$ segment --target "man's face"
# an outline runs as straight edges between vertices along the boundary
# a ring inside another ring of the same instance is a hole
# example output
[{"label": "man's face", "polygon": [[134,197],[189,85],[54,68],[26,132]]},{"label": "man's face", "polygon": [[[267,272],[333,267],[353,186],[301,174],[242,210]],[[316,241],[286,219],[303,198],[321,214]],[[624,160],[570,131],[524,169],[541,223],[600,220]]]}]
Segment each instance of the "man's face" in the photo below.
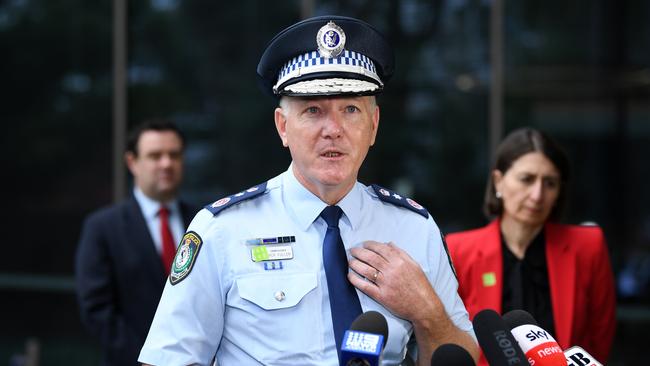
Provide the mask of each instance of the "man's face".
[{"label": "man's face", "polygon": [[142,133],[138,141],[137,150],[139,154],[127,153],[126,158],[129,169],[133,175],[135,184],[149,197],[158,201],[168,201],[175,197],[182,179],[183,163],[183,148],[181,138],[173,131],[165,131],[147,130]]},{"label": "man's face", "polygon": [[359,169],[370,147],[374,144],[377,132],[379,117],[379,110],[373,97],[366,96],[362,97],[333,97],[311,98],[284,97],[275,114],[276,127],[284,146],[289,148],[293,160],[295,177],[310,191],[323,198],[319,193],[328,192],[337,192],[346,194],[356,181]]}]

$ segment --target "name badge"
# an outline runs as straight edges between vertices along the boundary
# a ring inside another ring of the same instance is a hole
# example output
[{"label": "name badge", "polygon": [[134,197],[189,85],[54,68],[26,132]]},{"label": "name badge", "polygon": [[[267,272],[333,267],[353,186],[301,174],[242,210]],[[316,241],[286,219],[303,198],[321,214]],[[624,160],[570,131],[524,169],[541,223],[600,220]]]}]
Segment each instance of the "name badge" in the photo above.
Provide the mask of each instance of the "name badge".
[{"label": "name badge", "polygon": [[285,260],[293,258],[293,250],[291,245],[273,245],[269,246],[265,245],[259,245],[251,248],[251,259],[255,262],[268,261]]}]

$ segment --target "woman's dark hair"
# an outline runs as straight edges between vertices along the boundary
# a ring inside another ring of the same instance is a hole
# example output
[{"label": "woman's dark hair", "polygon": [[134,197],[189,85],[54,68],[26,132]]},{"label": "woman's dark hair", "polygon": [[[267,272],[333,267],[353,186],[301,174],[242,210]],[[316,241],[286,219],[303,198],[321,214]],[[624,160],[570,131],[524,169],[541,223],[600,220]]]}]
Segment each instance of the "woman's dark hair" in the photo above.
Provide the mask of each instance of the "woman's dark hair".
[{"label": "woman's dark hair", "polygon": [[489,220],[502,215],[503,204],[501,199],[496,197],[496,194],[492,171],[497,170],[505,174],[516,160],[527,153],[536,152],[542,153],[545,157],[551,161],[560,173],[560,190],[556,203],[549,216],[549,220],[557,220],[561,214],[565,204],[566,198],[566,186],[569,179],[570,171],[568,158],[562,148],[553,140],[550,137],[539,131],[531,128],[521,128],[510,133],[499,145],[496,152],[494,163],[489,173],[486,188],[483,207],[484,213]]}]

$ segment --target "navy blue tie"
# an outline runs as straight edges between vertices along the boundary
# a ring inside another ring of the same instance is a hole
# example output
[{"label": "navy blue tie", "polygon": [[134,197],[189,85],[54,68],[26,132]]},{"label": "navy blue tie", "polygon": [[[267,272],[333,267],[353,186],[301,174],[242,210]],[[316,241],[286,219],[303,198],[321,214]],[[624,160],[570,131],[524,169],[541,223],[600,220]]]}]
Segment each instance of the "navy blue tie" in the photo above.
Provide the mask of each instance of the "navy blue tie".
[{"label": "navy blue tie", "polygon": [[340,231],[338,226],[339,220],[343,213],[340,207],[336,206],[328,206],[321,212],[320,216],[326,221],[328,226],[323,245],[323,260],[327,281],[332,320],[336,343],[339,356],[344,334],[351,324],[361,312],[361,308],[358,297],[354,288],[347,278],[348,268],[348,262],[343,242],[340,235]]}]

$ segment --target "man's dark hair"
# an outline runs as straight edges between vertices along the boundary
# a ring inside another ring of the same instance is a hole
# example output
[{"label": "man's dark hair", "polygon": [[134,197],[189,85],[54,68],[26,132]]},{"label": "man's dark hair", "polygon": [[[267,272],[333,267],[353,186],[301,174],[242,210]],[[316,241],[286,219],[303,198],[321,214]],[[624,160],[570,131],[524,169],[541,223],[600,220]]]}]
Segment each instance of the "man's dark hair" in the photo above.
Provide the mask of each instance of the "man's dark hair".
[{"label": "man's dark hair", "polygon": [[127,139],[126,152],[133,153],[136,157],[138,154],[138,142],[141,135],[147,131],[159,131],[157,132],[170,131],[176,133],[180,139],[183,151],[185,147],[185,137],[182,131],[177,126],[177,125],[170,120],[161,118],[151,118],[143,121],[130,131]]},{"label": "man's dark hair", "polygon": [[485,194],[483,208],[484,213],[488,219],[492,219],[501,215],[503,211],[503,203],[501,199],[496,197],[495,187],[492,172],[497,169],[504,175],[516,160],[527,153],[536,152],[542,153],[546,158],[552,162],[560,174],[560,191],[555,205],[549,215],[549,220],[555,220],[559,219],[565,204],[566,198],[566,188],[570,173],[569,161],[563,149],[553,140],[550,137],[539,131],[531,128],[521,128],[510,133],[500,144],[497,149],[494,163],[489,172]]}]

